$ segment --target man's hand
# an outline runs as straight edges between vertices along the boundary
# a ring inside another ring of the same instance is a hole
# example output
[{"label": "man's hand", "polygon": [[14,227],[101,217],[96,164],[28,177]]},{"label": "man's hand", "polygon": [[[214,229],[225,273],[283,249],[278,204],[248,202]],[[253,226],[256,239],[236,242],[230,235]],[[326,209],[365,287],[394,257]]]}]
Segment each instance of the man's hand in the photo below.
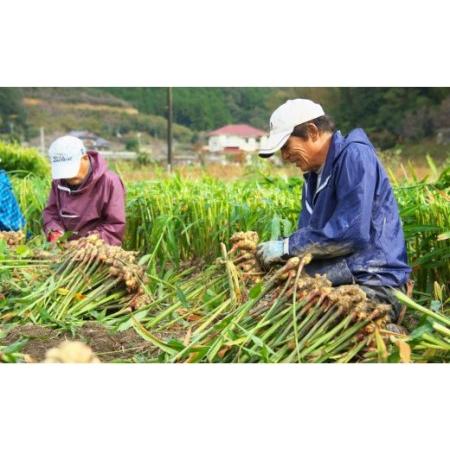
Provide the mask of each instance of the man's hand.
[{"label": "man's hand", "polygon": [[49,232],[47,236],[47,241],[53,243],[57,242],[57,240],[64,234],[60,231],[56,230],[53,230]]},{"label": "man's hand", "polygon": [[257,246],[256,256],[260,264],[263,268],[267,268],[271,265],[278,262],[283,262],[282,257],[284,253],[284,240],[277,240],[275,241],[268,241],[261,244]]}]

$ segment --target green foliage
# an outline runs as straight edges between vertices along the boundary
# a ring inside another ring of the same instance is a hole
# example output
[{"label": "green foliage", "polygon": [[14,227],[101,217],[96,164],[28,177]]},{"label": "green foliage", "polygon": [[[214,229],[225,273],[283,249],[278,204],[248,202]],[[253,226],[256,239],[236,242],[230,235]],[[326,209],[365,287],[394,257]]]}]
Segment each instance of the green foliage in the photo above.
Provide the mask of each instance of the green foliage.
[{"label": "green foliage", "polygon": [[[249,312],[270,291],[273,279],[242,287],[243,303],[236,302],[235,286],[223,268],[228,256],[220,258],[220,242],[229,242],[231,234],[240,230],[256,230],[263,240],[288,234],[295,227],[300,205],[301,179],[293,178],[249,176],[234,182],[226,182],[206,177],[196,180],[176,174],[163,180],[127,183],[127,233],[125,246],[146,254],[139,262],[147,267],[148,282],[145,289],[151,292],[151,300],[135,313],[117,308],[107,312],[107,305],[122,298],[120,293],[108,290],[99,280],[98,287],[104,298],[93,294],[89,302],[74,303],[72,313],[88,313],[95,319],[125,330],[132,328],[157,348],[159,361],[281,362],[347,362],[356,360],[370,362],[448,361],[450,349],[449,289],[450,269],[449,231],[450,225],[449,188],[438,184],[407,180],[394,188],[404,226],[410,264],[413,268],[417,300],[413,301],[401,294],[399,299],[409,307],[404,323],[412,334],[404,337],[376,328],[374,336],[361,334],[367,322],[353,321],[352,316],[337,309],[321,309],[320,302],[311,308],[310,298],[281,297],[291,289],[276,290],[278,296],[262,316]],[[44,243],[41,237],[14,249],[14,255],[4,248],[0,276],[0,292],[18,296],[0,304],[1,319],[18,321],[37,320],[50,321],[62,329],[69,327],[70,322],[51,319],[50,310],[40,307],[30,317],[17,313],[24,299],[40,302],[49,292],[47,279],[40,268],[51,261],[29,259],[34,242]],[[13,185],[30,227],[38,231],[40,216],[49,188],[48,179],[29,177],[22,179],[13,177]],[[72,271],[70,266],[64,273],[78,287],[69,290],[66,277],[52,290],[58,299],[70,299],[84,288],[87,279],[91,280],[92,273]],[[39,267],[39,274],[46,282],[36,292],[36,271]]]},{"label": "green foliage", "polygon": [[[395,144],[401,136],[404,136],[409,125],[407,120],[409,114],[428,108],[437,107],[450,93],[450,88],[404,88],[400,87],[390,88],[364,88],[339,88],[339,95],[336,102],[330,108],[336,119],[340,128],[346,131],[356,127],[362,127],[366,129],[374,140],[383,148],[388,148]],[[431,136],[435,130],[430,117],[422,120],[420,133],[416,134],[409,132],[406,137],[418,139]]]},{"label": "green foliage", "polygon": [[136,162],[138,166],[147,165],[153,163],[154,161],[151,156],[150,154],[143,152],[139,152],[137,157]]},{"label": "green foliage", "polygon": [[[127,229],[125,245],[128,249],[138,250],[144,253],[155,252],[155,260],[161,268],[166,262],[176,266],[185,260],[193,258],[210,261],[219,256],[219,242],[227,242],[234,232],[242,230],[256,230],[264,241],[288,235],[295,229],[300,208],[301,189],[302,183],[300,178],[284,179],[280,177],[255,177],[230,183],[206,177],[198,181],[177,176],[161,181],[132,182],[127,184]],[[448,239],[437,238],[450,230],[450,217],[449,188],[445,186],[446,170],[436,185],[410,181],[401,185],[395,185],[394,189],[404,227],[408,250],[409,261],[412,267],[417,289],[423,292],[432,292],[434,281],[447,284],[450,279],[450,255]],[[13,179],[16,195],[27,220],[27,230],[37,234],[41,232],[41,214],[47,198],[49,186],[48,180],[36,178],[27,178],[23,180]]]},{"label": "green foliage", "polygon": [[441,174],[436,185],[439,189],[443,189],[450,188],[450,164]]},{"label": "green foliage", "polygon": [[[256,126],[265,127],[268,120],[268,113],[265,102],[272,88],[205,88],[201,87],[191,88],[181,88],[173,88],[173,113],[175,122],[199,131],[210,130],[228,123],[237,122],[248,122]],[[155,114],[166,117],[167,111],[167,88],[115,88],[103,88],[111,93],[128,101],[142,112],[150,114]]]},{"label": "green foliage", "polygon": [[[325,110],[335,118],[339,129],[345,132],[357,127],[362,127],[367,130],[377,146],[388,148],[394,145],[403,137],[413,141],[432,136],[437,129],[445,125],[445,118],[449,112],[449,107],[445,101],[450,95],[450,88],[404,88],[400,87],[388,88],[278,88],[235,87],[231,88],[173,88],[174,121],[199,131],[210,130],[228,123],[247,122],[257,127],[266,128],[270,114],[273,110],[288,99],[297,98],[309,98],[322,104]],[[109,92],[130,102],[142,112],[165,116],[167,104],[167,88],[103,88]]]},{"label": "green foliage", "polygon": [[22,94],[19,88],[0,88],[0,132],[14,134],[14,132],[23,131],[26,125],[26,112],[22,104]]},{"label": "green foliage", "polygon": [[19,203],[22,212],[26,219],[25,232],[37,236],[43,234],[42,227],[42,212],[46,205],[50,190],[50,176],[42,177],[30,175],[20,179],[15,173],[11,178],[12,183],[16,198]]},{"label": "green foliage", "polygon": [[13,144],[0,141],[0,168],[1,168],[9,172],[14,172],[18,176],[25,176],[31,173],[32,174],[38,177],[45,177],[49,175],[50,164],[35,148],[24,148],[16,144]]},{"label": "green foliage", "polygon": [[56,103],[84,103],[94,105],[104,105],[116,107],[126,107],[130,105],[122,99],[110,94],[102,88],[84,87],[27,87],[21,89],[23,96],[41,99],[47,102]]},{"label": "green foliage", "polygon": [[[141,132],[160,139],[165,139],[167,132],[167,122],[165,118],[156,115],[142,114],[129,114],[121,110],[81,110],[57,106],[49,104],[46,108],[35,106],[29,107],[29,118],[31,123],[40,125],[45,127],[47,133],[60,132],[66,132],[76,129],[85,129],[100,135],[106,138],[117,138],[117,135],[125,135],[131,132]],[[174,139],[180,142],[190,142],[192,138],[192,132],[187,127],[174,123],[173,132]]]},{"label": "green foliage", "polygon": [[[345,133],[356,127],[363,127],[376,146],[385,149],[405,141],[415,142],[433,137],[438,129],[448,127],[450,112],[450,88],[408,88],[404,87],[380,88],[351,87],[315,88],[298,87],[284,88],[244,87],[174,87],[173,92],[174,138],[181,142],[195,141],[193,132],[206,131],[231,123],[247,123],[266,130],[271,112],[286,100],[300,97],[309,98],[322,104],[326,112],[334,116],[338,128]],[[0,88],[0,133],[8,133],[10,140],[20,140],[24,130],[27,137],[36,136],[38,127],[43,125],[48,132],[76,129],[87,129],[108,138],[133,131],[140,131],[161,139],[166,136],[167,88],[157,87],[106,87],[102,88]],[[28,120],[21,102],[22,94],[46,102],[46,107],[27,105]],[[75,103],[99,106],[99,109],[70,106]],[[140,111],[138,115],[126,110],[132,106]]]},{"label": "green foliage", "polygon": [[126,150],[128,151],[132,151],[136,152],[139,151],[139,140],[136,138],[130,138],[126,141],[125,146]]}]

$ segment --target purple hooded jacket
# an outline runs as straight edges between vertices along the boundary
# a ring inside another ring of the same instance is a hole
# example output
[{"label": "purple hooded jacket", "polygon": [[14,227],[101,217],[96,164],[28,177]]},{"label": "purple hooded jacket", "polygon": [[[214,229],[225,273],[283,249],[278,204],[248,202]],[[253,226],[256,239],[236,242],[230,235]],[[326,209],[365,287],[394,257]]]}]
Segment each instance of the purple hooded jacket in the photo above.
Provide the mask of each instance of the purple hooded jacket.
[{"label": "purple hooded jacket", "polygon": [[97,152],[89,151],[88,153],[91,164],[91,171],[86,181],[75,190],[71,189],[61,180],[53,180],[50,194],[47,205],[43,213],[44,230],[47,236],[50,231],[59,231],[63,232],[70,231],[74,233],[73,239],[85,236],[92,232],[98,232],[101,238],[107,243],[113,245],[121,245],[125,228],[125,190],[123,184],[118,175],[108,170],[105,160]]}]

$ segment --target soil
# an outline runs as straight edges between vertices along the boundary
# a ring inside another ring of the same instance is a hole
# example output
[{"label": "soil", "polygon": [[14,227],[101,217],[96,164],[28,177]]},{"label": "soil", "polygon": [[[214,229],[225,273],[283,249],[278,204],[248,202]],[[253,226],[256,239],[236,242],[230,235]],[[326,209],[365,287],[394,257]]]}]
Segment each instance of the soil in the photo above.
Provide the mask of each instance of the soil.
[{"label": "soil", "polygon": [[145,358],[155,357],[157,353],[157,349],[151,343],[144,340],[132,329],[113,334],[101,324],[94,322],[85,322],[83,326],[76,330],[74,335],[68,331],[57,330],[33,324],[19,325],[10,330],[6,336],[0,340],[0,345],[9,345],[23,338],[29,339],[19,352],[29,355],[33,362],[40,362],[45,359],[45,354],[47,350],[58,345],[65,340],[77,340],[82,341],[90,346],[101,362],[109,362],[115,360],[129,360],[134,356],[138,354]]}]

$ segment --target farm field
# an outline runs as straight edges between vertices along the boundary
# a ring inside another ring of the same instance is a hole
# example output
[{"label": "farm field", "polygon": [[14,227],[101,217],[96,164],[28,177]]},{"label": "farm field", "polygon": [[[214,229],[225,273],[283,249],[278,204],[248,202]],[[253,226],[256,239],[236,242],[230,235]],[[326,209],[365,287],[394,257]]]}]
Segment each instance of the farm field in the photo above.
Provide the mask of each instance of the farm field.
[{"label": "farm field", "polygon": [[318,448],[380,450],[386,447],[439,449],[448,438],[445,408],[450,396],[444,384],[450,370],[450,86],[446,44],[448,20],[442,5],[337,3],[225,4],[173,2],[99,5],[91,2],[64,9],[55,4],[9,2],[2,28],[4,40],[0,89],[0,357],[2,442],[6,450],[25,447],[76,450],[88,444],[115,450],[151,444],[159,450],[206,450]]},{"label": "farm field", "polygon": [[12,175],[14,189],[27,220],[27,240],[9,244],[0,239],[0,358],[7,362],[42,361],[46,350],[66,339],[78,339],[88,343],[102,362],[441,362],[450,360],[450,168],[437,168],[430,161],[432,177],[423,179],[413,175],[398,180],[392,175],[395,193],[400,208],[415,285],[412,300],[399,292],[399,300],[406,306],[402,324],[408,330],[408,336],[387,330],[386,309],[366,300],[354,286],[332,289],[327,280],[303,278],[302,270],[309,258],[293,258],[286,265],[265,273],[253,259],[256,242],[288,235],[295,230],[300,206],[302,179],[271,174],[260,171],[229,181],[202,175],[196,178],[178,173],[152,180],[127,182],[127,230],[123,250],[106,246],[93,237],[55,247],[45,242],[41,229],[41,213],[47,197],[50,182],[44,177]]}]

